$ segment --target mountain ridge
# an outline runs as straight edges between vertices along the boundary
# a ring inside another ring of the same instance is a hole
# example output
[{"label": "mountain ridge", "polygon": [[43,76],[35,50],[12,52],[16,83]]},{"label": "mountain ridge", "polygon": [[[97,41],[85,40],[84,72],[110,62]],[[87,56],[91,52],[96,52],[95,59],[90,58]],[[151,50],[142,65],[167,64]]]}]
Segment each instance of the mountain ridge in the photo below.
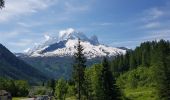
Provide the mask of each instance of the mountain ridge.
[{"label": "mountain ridge", "polygon": [[126,52],[126,50],[121,49],[107,46],[107,45],[100,44],[96,35],[94,35],[91,37],[90,38],[85,35],[84,33],[73,30],[75,29],[69,28],[69,29],[63,30],[59,32],[59,36],[51,37],[47,35],[44,37],[46,37],[46,41],[39,45],[38,45],[24,54],[18,54],[18,56],[21,60],[22,59],[35,68],[40,70],[43,73],[53,78],[58,78],[56,79],[63,77],[67,79],[69,79],[72,73],[72,67],[74,60],[73,56],[76,51],[76,48],[78,41],[79,38],[84,49],[83,52],[85,56],[87,59],[87,66],[91,66],[91,65],[96,63],[100,63],[103,57],[113,58],[118,55],[124,55]]},{"label": "mountain ridge", "polygon": [[38,80],[42,80],[46,79],[46,76],[42,75],[44,74],[38,71],[38,70],[26,63],[22,60],[18,58],[4,46],[1,43],[0,45],[0,75],[1,77],[5,77],[15,79],[22,79],[27,80],[31,82],[36,82]]},{"label": "mountain ridge", "polygon": [[118,55],[127,53],[126,52],[126,50],[118,48],[110,47],[99,43],[98,39],[96,35],[93,35],[93,36],[89,38],[84,34],[81,32],[75,31],[75,30],[71,28],[64,30],[63,30],[59,32],[58,40],[57,37],[50,37],[46,36],[47,40],[43,43],[39,45],[33,49],[32,49],[25,53],[30,57],[40,57],[57,56],[61,56],[59,57],[68,56],[73,56],[76,51],[76,47],[78,40],[79,38],[81,42],[81,44],[84,48],[84,52],[83,52],[88,59],[91,59],[97,57],[102,57],[107,56],[109,57]]}]

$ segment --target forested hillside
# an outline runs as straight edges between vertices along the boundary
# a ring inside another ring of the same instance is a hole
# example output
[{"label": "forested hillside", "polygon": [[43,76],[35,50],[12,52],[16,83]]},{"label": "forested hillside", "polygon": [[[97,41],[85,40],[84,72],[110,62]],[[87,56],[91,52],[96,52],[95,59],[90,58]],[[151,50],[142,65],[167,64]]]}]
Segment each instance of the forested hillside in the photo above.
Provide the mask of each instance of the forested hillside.
[{"label": "forested hillside", "polygon": [[[63,78],[56,80],[53,79],[42,82],[42,86],[34,87],[28,87],[28,84],[24,81],[20,81],[0,79],[3,81],[0,88],[10,91],[15,96],[21,96],[14,92],[21,92],[24,90],[17,90],[20,86],[17,85],[23,83],[23,85],[26,89],[26,90],[22,96],[31,95],[31,96],[42,95],[48,95],[49,92],[55,99],[63,100],[66,99],[75,100],[76,98],[80,100],[169,100],[170,96],[170,67],[169,69],[170,63],[170,41],[161,40],[159,41],[145,42],[140,45],[133,50],[128,51],[125,55],[119,55],[114,58],[110,61],[105,58],[104,57],[101,63],[92,65],[91,67],[87,67],[86,63],[86,59],[83,53],[83,48],[80,43],[77,47],[77,51],[74,57],[75,62],[72,64],[73,68],[72,78],[68,80]],[[12,88],[14,86],[17,88]]]},{"label": "forested hillside", "polygon": [[4,46],[0,44],[0,77],[4,77],[12,79],[21,79],[31,81],[29,82],[34,82],[46,79],[46,77],[39,71],[34,68],[23,61],[19,59],[5,47]]},{"label": "forested hillside", "polygon": [[117,84],[123,91],[124,89],[125,94],[134,100],[154,100],[157,98],[160,100],[169,100],[170,96],[170,76],[170,41],[161,40],[159,41],[145,42],[143,43],[133,51],[127,52],[127,54],[125,55],[120,55],[116,57],[112,62],[111,60],[111,68],[113,73],[117,78]]}]

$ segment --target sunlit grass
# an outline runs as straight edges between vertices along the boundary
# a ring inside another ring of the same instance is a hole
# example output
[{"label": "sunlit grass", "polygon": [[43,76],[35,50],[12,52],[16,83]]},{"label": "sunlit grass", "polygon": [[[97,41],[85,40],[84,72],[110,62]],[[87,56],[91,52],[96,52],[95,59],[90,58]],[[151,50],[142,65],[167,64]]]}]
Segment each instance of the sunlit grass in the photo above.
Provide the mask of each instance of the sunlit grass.
[{"label": "sunlit grass", "polygon": [[129,98],[131,100],[156,100],[156,96],[154,95],[156,95],[154,89],[150,88],[139,88],[135,89],[126,89],[124,90],[125,96]]},{"label": "sunlit grass", "polygon": [[21,100],[27,98],[25,97],[13,97],[12,100]]}]

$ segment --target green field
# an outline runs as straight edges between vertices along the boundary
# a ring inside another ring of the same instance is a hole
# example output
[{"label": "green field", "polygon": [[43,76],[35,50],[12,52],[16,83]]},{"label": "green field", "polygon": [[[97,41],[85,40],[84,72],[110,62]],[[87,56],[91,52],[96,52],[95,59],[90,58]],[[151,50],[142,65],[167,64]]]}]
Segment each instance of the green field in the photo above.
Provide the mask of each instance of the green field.
[{"label": "green field", "polygon": [[125,89],[124,92],[125,96],[131,100],[156,100],[156,98],[155,94],[154,89],[150,88],[139,88],[135,89]]}]

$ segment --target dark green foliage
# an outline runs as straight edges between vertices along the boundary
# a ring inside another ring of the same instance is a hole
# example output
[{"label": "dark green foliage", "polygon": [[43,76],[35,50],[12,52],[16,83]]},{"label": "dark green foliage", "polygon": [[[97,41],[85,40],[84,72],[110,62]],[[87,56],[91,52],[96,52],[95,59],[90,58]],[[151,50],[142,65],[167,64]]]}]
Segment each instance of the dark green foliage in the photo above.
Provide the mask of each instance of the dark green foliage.
[{"label": "dark green foliage", "polygon": [[[17,80],[16,82],[15,80],[15,86],[17,87],[17,91],[14,92],[17,92],[17,96],[21,96],[19,97],[23,96],[24,97],[28,95],[29,91],[28,92],[29,86],[29,84],[25,81],[21,80]],[[19,91],[19,92],[18,93],[18,91]]]},{"label": "dark green foliage", "polygon": [[[30,57],[26,56],[21,58],[22,59],[29,64],[35,68],[41,71],[42,73],[50,78],[59,79],[62,77],[65,79],[70,79],[72,75],[73,65],[71,65],[75,62],[74,61],[73,57],[57,57],[59,56],[51,57]],[[87,66],[91,66],[96,63],[100,63],[101,62],[101,58],[96,58],[92,59],[87,59],[87,63],[86,64]]]},{"label": "dark green foliage", "polygon": [[85,94],[88,100],[91,100],[93,96],[93,92],[92,94],[93,90],[92,85],[92,79],[91,75],[93,75],[91,71],[88,69],[86,69],[85,72],[85,81],[84,85],[86,89],[85,90]]},{"label": "dark green foliage", "polygon": [[32,86],[29,90],[29,95],[27,96],[32,97],[34,97],[38,95],[47,95],[52,96],[52,94],[53,90],[51,88],[44,86]]},{"label": "dark green foliage", "polygon": [[124,88],[129,89],[134,89],[142,87],[153,87],[155,85],[155,81],[153,79],[153,72],[152,68],[143,67],[139,67],[136,69],[134,69],[123,74],[119,76],[117,80],[117,85],[122,89],[126,89]]},{"label": "dark green foliage", "polygon": [[12,96],[16,96],[14,97],[18,96],[23,97],[28,95],[29,89],[29,85],[27,81],[21,80],[13,80],[2,78],[0,78],[0,90],[6,90],[12,94]]},{"label": "dark green foliage", "polygon": [[[128,51],[125,55],[119,55],[113,59],[113,61],[111,63],[111,68],[114,74],[115,72],[118,77],[121,73],[127,72],[125,71],[136,69],[137,67],[143,65],[141,66],[145,66],[147,67],[151,66],[151,62],[153,62],[150,60],[154,60],[152,58],[154,50],[156,50],[156,46],[155,45],[160,43],[161,41],[159,42],[153,41],[151,42],[145,42],[140,45],[141,46],[134,48],[136,49],[132,51]],[[157,58],[158,56],[157,54],[157,56],[155,55]],[[167,53],[166,51],[165,54]],[[167,43],[168,45],[168,42]]]},{"label": "dark green foliage", "polygon": [[111,63],[111,71],[113,72],[114,76],[117,76],[115,77],[119,76],[119,74],[129,70],[130,66],[130,58],[131,52],[129,51],[125,54],[127,55],[119,55],[115,57]]},{"label": "dark green foliage", "polygon": [[53,79],[52,79],[47,82],[47,86],[51,88],[53,90],[52,95],[54,95],[56,85],[56,81]]},{"label": "dark green foliage", "polygon": [[70,97],[75,96],[76,92],[75,94],[75,87],[72,83],[71,85],[68,81],[68,83],[67,96],[68,97]]},{"label": "dark green foliage", "polygon": [[101,79],[101,85],[103,92],[103,97],[99,99],[104,100],[120,100],[121,95],[119,90],[117,86],[116,85],[116,81],[112,74],[110,70],[110,66],[108,61],[105,57],[102,62],[102,67],[100,79]]},{"label": "dark green foliage", "polygon": [[115,83],[116,83],[116,82],[110,70],[110,67],[107,60],[106,60],[102,63],[104,64],[96,64],[91,67],[86,69],[85,74],[86,91],[87,95],[87,100],[119,100],[121,98],[121,94],[119,89],[118,88]]},{"label": "dark green foliage", "polygon": [[4,8],[5,1],[4,0],[0,0],[0,10],[3,6]]},{"label": "dark green foliage", "polygon": [[83,48],[80,43],[80,38],[78,41],[77,49],[76,47],[77,51],[74,55],[75,61],[73,68],[73,80],[74,80],[78,95],[78,98],[79,100],[83,98],[80,97],[84,94],[85,94],[84,81],[84,72],[86,67],[85,62],[86,64],[86,59],[83,53]]},{"label": "dark green foliage", "polygon": [[[170,43],[169,41],[161,40],[159,41],[145,42],[143,43],[133,51],[129,52],[123,56],[120,55],[115,58],[112,62],[112,70],[115,76],[116,75],[118,78],[120,74],[120,77],[120,78],[118,82],[122,83],[123,81],[128,82],[129,86],[126,87],[133,88],[142,87],[148,85],[156,89],[157,93],[158,99],[163,100],[169,100],[170,98]],[[137,72],[140,71],[139,67],[147,67],[150,69],[145,68],[146,70],[150,70],[150,72],[146,73],[145,72],[139,73]],[[121,74],[126,72],[130,70],[130,74],[124,74],[128,76],[122,76]],[[134,69],[138,69],[136,74],[136,70]],[[147,77],[147,75],[149,76],[153,76],[151,77]],[[123,85],[118,84],[121,86]],[[126,62],[129,61],[129,63]],[[127,59],[122,59],[125,58]],[[145,77],[142,76],[144,75]],[[143,82],[146,82],[146,84],[145,83]],[[132,73],[131,71],[132,69]]]},{"label": "dark green foliage", "polygon": [[0,75],[1,77],[5,77],[13,79],[15,79],[28,80],[28,81],[33,83],[34,81],[34,83],[38,81],[46,79],[46,77],[40,72],[36,69],[29,65],[23,61],[19,59],[5,47],[4,46],[0,44]]},{"label": "dark green foliage", "polygon": [[67,82],[63,79],[59,79],[56,85],[55,91],[55,95],[57,99],[58,100],[65,100],[68,88],[68,86]]},{"label": "dark green foliage", "polygon": [[161,40],[161,41],[154,45],[154,49],[155,48],[152,52],[152,57],[151,61],[152,61],[151,63],[154,70],[154,73],[156,81],[156,87],[158,95],[158,98],[162,100],[169,100],[170,98],[170,63],[169,65],[170,59],[169,60],[170,52],[170,43],[163,40]]},{"label": "dark green foliage", "polygon": [[100,80],[102,66],[100,64],[96,64],[91,67],[86,69],[85,74],[86,91],[86,92],[88,96],[86,97],[90,100],[101,100],[99,99],[103,97],[103,93],[101,85],[101,78]]},{"label": "dark green foliage", "polygon": [[131,70],[136,68],[137,64],[137,62],[135,58],[135,55],[132,53],[130,56],[130,63],[129,61],[130,65],[130,68]]}]

